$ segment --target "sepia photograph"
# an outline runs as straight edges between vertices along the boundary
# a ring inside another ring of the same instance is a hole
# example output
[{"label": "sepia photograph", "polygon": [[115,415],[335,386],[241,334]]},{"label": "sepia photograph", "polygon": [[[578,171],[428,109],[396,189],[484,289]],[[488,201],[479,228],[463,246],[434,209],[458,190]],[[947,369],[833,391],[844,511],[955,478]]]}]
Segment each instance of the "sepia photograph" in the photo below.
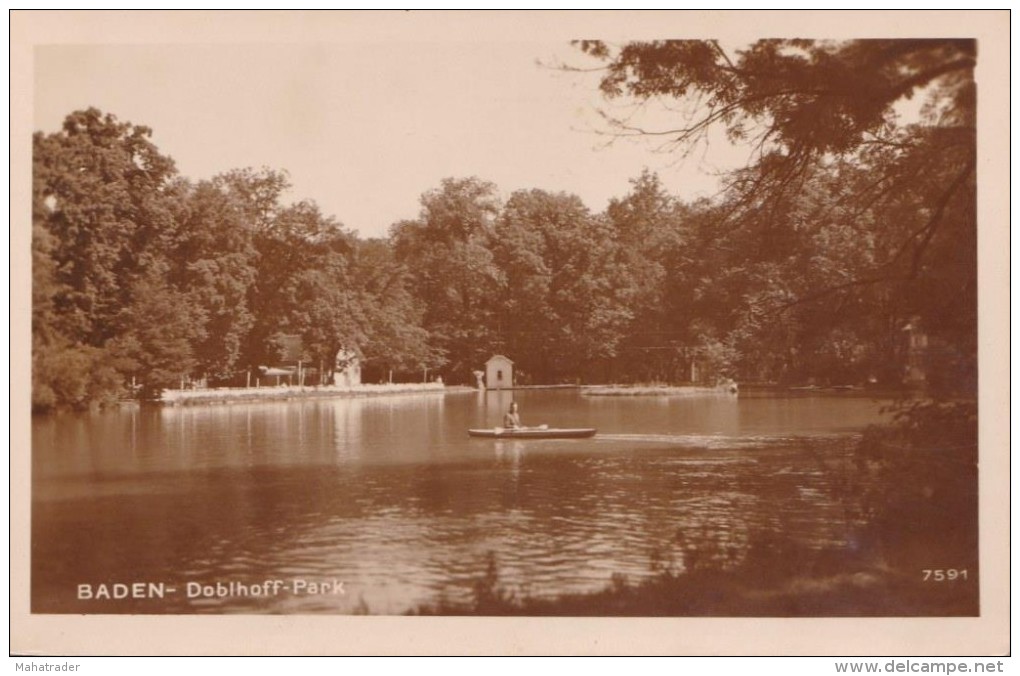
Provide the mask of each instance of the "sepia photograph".
[{"label": "sepia photograph", "polygon": [[[25,311],[12,348],[12,427],[12,512],[24,520],[12,543],[12,631],[25,649],[90,653],[55,627],[120,627],[112,654],[136,654],[151,622],[174,622],[204,654],[360,652],[356,632],[372,633],[371,653],[569,653],[826,654],[1008,651],[1008,251],[1008,156],[1008,57],[1008,12],[112,12],[14,12],[11,32],[25,66],[11,81],[23,111],[12,115],[12,292]],[[202,619],[214,615],[252,628],[267,614],[290,627],[353,628],[340,643],[237,643]],[[415,634],[435,626],[441,616],[472,635],[494,617],[523,636],[521,645],[396,643],[379,626]],[[757,648],[707,630],[709,617],[783,636]],[[856,630],[814,638],[819,618],[851,620]],[[538,636],[550,625],[579,633],[558,645]],[[596,646],[594,636],[638,631],[643,638]],[[904,625],[937,618],[914,643]]]}]

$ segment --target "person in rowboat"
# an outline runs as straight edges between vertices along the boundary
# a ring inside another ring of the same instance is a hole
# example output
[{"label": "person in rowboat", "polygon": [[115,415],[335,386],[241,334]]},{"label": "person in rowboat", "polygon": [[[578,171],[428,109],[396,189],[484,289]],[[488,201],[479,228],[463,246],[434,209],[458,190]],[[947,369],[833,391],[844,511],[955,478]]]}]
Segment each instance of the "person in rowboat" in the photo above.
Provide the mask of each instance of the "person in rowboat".
[{"label": "person in rowboat", "polygon": [[518,405],[515,401],[510,404],[508,412],[504,415],[503,427],[511,429],[521,429],[522,427],[518,410]]}]

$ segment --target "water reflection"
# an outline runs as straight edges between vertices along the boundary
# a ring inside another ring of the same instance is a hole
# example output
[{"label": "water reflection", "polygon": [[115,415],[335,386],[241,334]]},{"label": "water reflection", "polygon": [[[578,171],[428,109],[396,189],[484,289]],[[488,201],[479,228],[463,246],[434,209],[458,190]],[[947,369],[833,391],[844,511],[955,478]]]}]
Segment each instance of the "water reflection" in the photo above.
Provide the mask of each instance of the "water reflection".
[{"label": "water reflection", "polygon": [[[334,440],[335,456],[338,462],[347,463],[356,461],[360,454],[362,435],[363,437],[362,424],[365,400],[354,399],[336,401],[332,409],[334,428]],[[394,421],[393,409],[390,408],[383,417],[387,431],[392,430]]]},{"label": "water reflection", "polygon": [[[652,559],[662,557],[685,569],[721,555],[738,565],[748,554],[754,532],[777,532],[808,547],[839,546],[847,541],[840,491],[818,462],[834,462],[847,450],[844,432],[877,419],[878,403],[865,400],[689,401],[598,401],[569,392],[504,392],[455,396],[393,397],[127,411],[113,414],[38,419],[33,428],[33,609],[38,612],[352,612],[366,606],[373,612],[401,612],[441,596],[455,600],[469,597],[490,553],[498,559],[504,584],[535,597],[601,589],[614,573],[648,576]],[[83,605],[72,598],[75,583],[145,578],[173,582],[257,581],[267,577],[294,576],[344,580],[350,593],[342,597],[225,598]],[[595,440],[469,440],[467,428],[494,425],[513,396],[531,421],[601,428]]]}]

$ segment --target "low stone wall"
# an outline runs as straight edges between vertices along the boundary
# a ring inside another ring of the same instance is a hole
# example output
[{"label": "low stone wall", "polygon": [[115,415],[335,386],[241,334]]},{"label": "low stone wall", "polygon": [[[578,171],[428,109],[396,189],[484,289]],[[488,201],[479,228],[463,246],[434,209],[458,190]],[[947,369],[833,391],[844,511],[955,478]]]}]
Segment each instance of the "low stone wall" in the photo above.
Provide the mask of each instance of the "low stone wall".
[{"label": "low stone wall", "polygon": [[735,383],[714,387],[692,386],[595,386],[582,388],[582,394],[589,396],[720,396],[725,395],[730,396],[738,394],[738,387]]},{"label": "low stone wall", "polygon": [[189,405],[223,403],[247,401],[268,401],[307,398],[327,398],[373,396],[393,394],[428,393],[443,393],[456,390],[461,388],[447,388],[441,383],[409,383],[405,384],[366,384],[348,387],[332,386],[272,386],[253,388],[225,388],[182,390],[164,390],[160,402],[169,405]]}]

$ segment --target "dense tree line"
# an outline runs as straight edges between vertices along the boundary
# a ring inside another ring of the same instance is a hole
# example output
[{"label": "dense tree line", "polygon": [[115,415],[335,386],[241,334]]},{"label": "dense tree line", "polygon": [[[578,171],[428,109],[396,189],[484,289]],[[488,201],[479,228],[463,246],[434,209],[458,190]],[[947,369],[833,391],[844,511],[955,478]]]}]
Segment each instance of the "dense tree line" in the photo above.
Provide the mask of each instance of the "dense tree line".
[{"label": "dense tree line", "polygon": [[[976,360],[976,240],[973,42],[924,40],[829,43],[766,40],[730,56],[711,40],[632,43],[615,49],[600,42],[580,42],[580,48],[607,63],[601,89],[608,96],[699,101],[692,116],[676,129],[652,132],[615,121],[615,133],[660,136],[681,150],[714,125],[723,125],[734,139],[753,139],[756,155],[716,199],[684,203],[647,170],[601,213],[594,213],[575,195],[537,189],[517,191],[502,199],[496,186],[477,178],[450,178],[422,196],[420,217],[392,225],[388,239],[360,239],[310,201],[287,203],[288,178],[283,171],[238,169],[198,183],[179,176],[171,159],[151,143],[151,130],[91,109],[70,114],[59,132],[33,136],[33,406],[38,410],[95,405],[132,393],[144,396],[193,378],[239,385],[246,374],[279,360],[281,334],[300,334],[307,362],[328,372],[341,348],[360,354],[369,377],[420,377],[423,369],[466,384],[493,351],[510,355],[525,382],[709,380],[724,376],[763,381],[896,384],[902,379],[909,327],[931,336],[931,383],[973,388]],[[901,125],[894,104],[920,92],[929,98],[920,121]]]},{"label": "dense tree line", "polygon": [[91,109],[68,115],[60,132],[33,137],[33,405],[36,410],[95,406],[129,394],[145,396],[199,377],[209,382],[245,384],[245,374],[280,360],[282,334],[300,335],[306,363],[321,367],[327,380],[340,348],[358,351],[366,362],[400,370],[434,359],[406,273],[385,242],[360,240],[311,202],[285,203],[282,198],[289,186],[286,173],[270,170],[233,170],[209,181],[191,182],[177,175],[173,162],[150,142],[151,130]]},{"label": "dense tree line", "polygon": [[[929,378],[933,387],[974,391],[977,353],[976,222],[976,41],[963,39],[926,39],[831,41],[769,39],[730,52],[714,40],[637,41],[616,47],[600,41],[579,41],[578,48],[606,64],[600,90],[608,97],[629,97],[650,103],[666,101],[678,123],[671,129],[644,129],[626,120],[606,116],[616,134],[652,138],[669,152],[688,152],[715,127],[722,127],[731,139],[747,143],[753,152],[747,167],[730,175],[724,198],[713,204],[704,225],[693,230],[698,261],[709,266],[710,284],[687,280],[695,295],[695,316],[708,322],[699,332],[704,348],[724,362],[737,363],[742,376],[855,378],[866,372],[886,382],[895,381],[904,361],[904,328],[920,329],[931,337]],[[902,121],[897,107],[909,99],[921,100],[919,120]]]}]

